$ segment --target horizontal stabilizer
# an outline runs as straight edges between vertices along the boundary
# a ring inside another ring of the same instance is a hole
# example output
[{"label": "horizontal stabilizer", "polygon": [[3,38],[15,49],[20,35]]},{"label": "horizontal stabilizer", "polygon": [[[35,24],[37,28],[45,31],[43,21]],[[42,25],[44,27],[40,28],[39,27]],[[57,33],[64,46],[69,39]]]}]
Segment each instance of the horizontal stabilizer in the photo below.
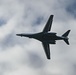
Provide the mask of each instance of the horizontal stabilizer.
[{"label": "horizontal stabilizer", "polygon": [[66,32],[62,35],[63,37],[67,37],[70,31],[69,29],[67,32]]},{"label": "horizontal stabilizer", "polygon": [[69,43],[68,39],[64,39],[64,41],[65,41],[68,46],[69,44]]}]

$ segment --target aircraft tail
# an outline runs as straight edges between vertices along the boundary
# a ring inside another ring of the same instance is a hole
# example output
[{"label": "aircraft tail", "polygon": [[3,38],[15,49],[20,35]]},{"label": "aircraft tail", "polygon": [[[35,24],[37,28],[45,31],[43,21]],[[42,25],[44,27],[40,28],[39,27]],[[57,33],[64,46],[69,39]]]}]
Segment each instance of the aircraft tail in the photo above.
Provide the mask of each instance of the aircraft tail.
[{"label": "aircraft tail", "polygon": [[69,43],[68,39],[64,39],[64,41],[65,41],[68,46],[69,44]]},{"label": "aircraft tail", "polygon": [[68,31],[63,34],[62,37],[63,37],[67,38],[63,40],[65,41],[67,45],[69,45],[68,36],[68,35],[70,31],[69,29]]},{"label": "aircraft tail", "polygon": [[67,37],[70,31],[69,29],[67,32],[66,32],[62,35],[63,37]]}]

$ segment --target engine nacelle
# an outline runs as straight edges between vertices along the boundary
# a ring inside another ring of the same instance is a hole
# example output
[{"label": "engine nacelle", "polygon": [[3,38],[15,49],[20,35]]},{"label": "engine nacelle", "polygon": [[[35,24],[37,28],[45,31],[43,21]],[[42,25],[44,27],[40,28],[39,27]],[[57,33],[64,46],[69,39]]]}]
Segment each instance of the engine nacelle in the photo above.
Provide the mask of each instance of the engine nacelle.
[{"label": "engine nacelle", "polygon": [[56,44],[56,42],[54,41],[46,41],[50,44]]},{"label": "engine nacelle", "polygon": [[56,41],[51,41],[53,40],[49,41],[43,41],[49,44],[56,44]]}]

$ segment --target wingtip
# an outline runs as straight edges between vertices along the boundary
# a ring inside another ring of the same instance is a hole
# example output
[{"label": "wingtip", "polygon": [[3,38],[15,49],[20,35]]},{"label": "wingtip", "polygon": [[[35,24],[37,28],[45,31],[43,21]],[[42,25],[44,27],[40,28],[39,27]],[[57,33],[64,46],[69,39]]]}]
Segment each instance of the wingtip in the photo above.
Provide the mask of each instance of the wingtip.
[{"label": "wingtip", "polygon": [[50,15],[52,17],[55,15]]},{"label": "wingtip", "polygon": [[48,57],[46,58],[49,60],[52,58]]},{"label": "wingtip", "polygon": [[50,15],[50,19],[53,20],[54,15]]}]

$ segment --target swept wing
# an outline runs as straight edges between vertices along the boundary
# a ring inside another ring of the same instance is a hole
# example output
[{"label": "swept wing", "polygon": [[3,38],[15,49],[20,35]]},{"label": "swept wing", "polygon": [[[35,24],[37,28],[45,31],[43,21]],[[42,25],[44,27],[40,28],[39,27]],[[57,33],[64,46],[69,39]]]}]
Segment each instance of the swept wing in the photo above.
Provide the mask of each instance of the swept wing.
[{"label": "swept wing", "polygon": [[50,16],[43,30],[43,32],[47,32],[51,30],[51,29],[53,18],[54,15],[50,15]]},{"label": "swept wing", "polygon": [[49,58],[50,60],[50,48],[48,43],[44,42],[42,42],[43,47],[46,55],[48,60]]}]

